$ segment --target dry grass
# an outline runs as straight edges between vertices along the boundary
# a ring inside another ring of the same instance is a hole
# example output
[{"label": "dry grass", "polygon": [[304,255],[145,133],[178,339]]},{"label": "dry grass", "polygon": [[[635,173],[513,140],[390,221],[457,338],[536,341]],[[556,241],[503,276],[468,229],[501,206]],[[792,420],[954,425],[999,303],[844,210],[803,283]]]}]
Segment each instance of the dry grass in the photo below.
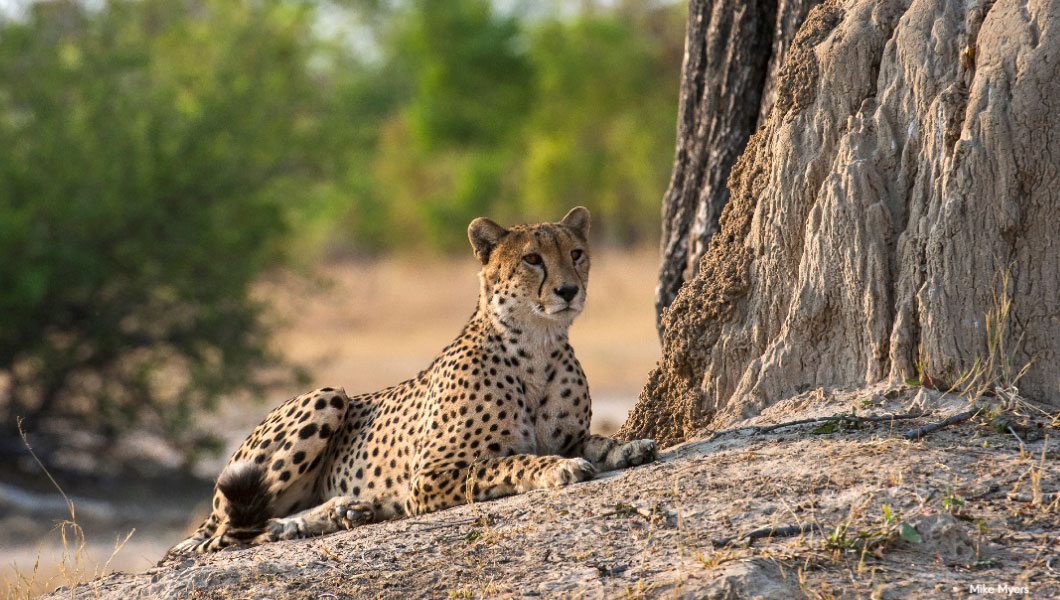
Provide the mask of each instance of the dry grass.
[{"label": "dry grass", "polygon": [[926,362],[921,346],[916,384],[958,393],[974,404],[984,399],[998,399],[1003,410],[1021,410],[1033,407],[1021,397],[1017,384],[1033,364],[1033,359],[1022,363],[1017,360],[1023,336],[1012,340],[1010,320],[1011,316],[1012,296],[1011,267],[1006,267],[996,272],[992,280],[990,309],[984,314],[985,333],[984,351],[978,356],[970,367],[957,374],[951,384],[944,378],[937,378],[922,372],[922,367]]},{"label": "dry grass", "polygon": [[[12,563],[10,572],[0,572],[4,585],[0,592],[6,598],[27,600],[60,585],[71,586],[102,577],[110,571],[112,561],[133,535],[134,531],[130,531],[122,538],[117,538],[109,556],[101,561],[93,558],[88,548],[84,531],[77,521],[76,506],[37,456],[30,445],[19,421],[18,428],[23,444],[44,475],[66,502],[69,518],[61,521],[55,526],[51,533],[58,536],[59,545],[58,556],[50,559],[41,542],[31,568],[22,568],[16,563]],[[42,555],[46,558],[42,565]]]}]

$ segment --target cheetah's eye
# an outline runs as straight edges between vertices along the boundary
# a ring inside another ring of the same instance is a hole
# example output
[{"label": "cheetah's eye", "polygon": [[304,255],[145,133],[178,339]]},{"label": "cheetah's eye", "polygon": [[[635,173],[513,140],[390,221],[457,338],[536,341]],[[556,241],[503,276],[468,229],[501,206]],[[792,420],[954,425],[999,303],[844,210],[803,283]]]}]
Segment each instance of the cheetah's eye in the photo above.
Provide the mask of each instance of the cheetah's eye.
[{"label": "cheetah's eye", "polygon": [[523,259],[525,262],[531,265],[540,265],[542,261],[541,256],[535,253],[531,253],[524,256]]},{"label": "cheetah's eye", "polygon": [[580,249],[575,249],[571,251],[571,257],[573,261],[578,261],[583,255],[583,251]]}]

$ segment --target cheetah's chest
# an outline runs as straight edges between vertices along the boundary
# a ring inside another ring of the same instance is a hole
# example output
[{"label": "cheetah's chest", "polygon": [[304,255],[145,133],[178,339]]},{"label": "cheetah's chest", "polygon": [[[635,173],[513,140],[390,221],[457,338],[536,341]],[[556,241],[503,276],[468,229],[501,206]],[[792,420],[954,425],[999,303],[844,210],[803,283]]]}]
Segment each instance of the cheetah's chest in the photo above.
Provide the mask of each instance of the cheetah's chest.
[{"label": "cheetah's chest", "polygon": [[588,422],[581,422],[567,404],[569,400],[559,398],[554,385],[555,367],[542,360],[534,369],[532,373],[524,373],[522,379],[525,391],[525,422],[529,424],[529,439],[523,452],[539,455],[551,455],[562,454],[571,439],[585,435],[588,430]]}]

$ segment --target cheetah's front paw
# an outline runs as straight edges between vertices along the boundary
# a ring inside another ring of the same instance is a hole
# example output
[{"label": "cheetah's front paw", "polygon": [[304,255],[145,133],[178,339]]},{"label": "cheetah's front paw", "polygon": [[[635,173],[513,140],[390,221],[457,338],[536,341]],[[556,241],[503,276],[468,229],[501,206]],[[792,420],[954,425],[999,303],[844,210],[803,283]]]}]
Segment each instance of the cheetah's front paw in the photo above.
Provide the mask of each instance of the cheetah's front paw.
[{"label": "cheetah's front paw", "polygon": [[541,487],[551,487],[555,488],[590,479],[596,474],[596,468],[588,461],[582,458],[573,458],[560,461],[542,472],[539,480]]},{"label": "cheetah's front paw", "polygon": [[[331,508],[331,518],[337,527],[348,529],[373,522],[374,520],[374,510],[370,505],[362,503],[336,502]],[[341,498],[336,498],[336,500],[344,500]]]},{"label": "cheetah's front paw", "polygon": [[657,457],[656,446],[654,440],[648,439],[641,439],[617,445],[609,451],[604,465],[607,470],[621,469],[653,462]]}]

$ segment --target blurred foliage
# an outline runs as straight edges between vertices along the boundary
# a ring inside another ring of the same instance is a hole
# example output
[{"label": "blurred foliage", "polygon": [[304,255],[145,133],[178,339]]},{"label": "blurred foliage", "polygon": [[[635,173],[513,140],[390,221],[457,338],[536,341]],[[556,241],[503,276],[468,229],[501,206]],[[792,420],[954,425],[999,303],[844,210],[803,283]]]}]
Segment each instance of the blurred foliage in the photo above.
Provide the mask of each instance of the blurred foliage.
[{"label": "blurred foliage", "polygon": [[657,240],[661,196],[667,184],[672,158],[681,45],[666,46],[680,40],[681,27],[673,20],[673,13],[646,14],[641,23],[618,14],[544,24],[531,33],[530,53],[536,76],[536,99],[520,146],[524,156],[520,199],[523,212],[547,215],[562,214],[575,202],[587,205],[608,241],[625,245]]},{"label": "blurred foliage", "polygon": [[[356,239],[372,239],[390,248],[398,244],[464,250],[466,223],[485,214],[505,222],[555,219],[576,203],[588,206],[594,215],[594,232],[599,240],[620,245],[655,243],[659,225],[659,203],[666,186],[672,160],[678,84],[683,48],[684,4],[629,1],[605,10],[586,2],[575,15],[522,17],[498,15],[485,0],[418,0],[392,11],[381,62],[387,77],[408,80],[396,87],[409,95],[393,99],[394,110],[380,122],[377,150],[361,171],[374,173],[373,193],[358,204],[372,220],[350,213],[346,224]],[[374,231],[383,221],[394,235],[381,237]]]},{"label": "blurred foliage", "polygon": [[225,395],[259,382],[262,368],[272,365],[259,305],[250,298],[249,286],[267,266],[291,259],[309,264],[326,251],[466,250],[466,224],[482,214],[507,222],[555,219],[576,203],[594,212],[594,235],[611,244],[652,243],[658,231],[659,203],[670,171],[684,20],[682,4],[630,1],[602,8],[583,1],[576,10],[501,12],[488,0],[324,1],[116,0],[88,3],[57,0],[30,4],[22,17],[0,20],[0,259],[0,426],[11,428],[18,415],[32,432],[83,430],[105,445],[133,427],[159,434],[192,459],[215,442],[197,432],[193,417]]},{"label": "blurred foliage", "polygon": [[30,432],[60,426],[112,440],[137,424],[171,440],[191,457],[213,441],[193,432],[192,414],[214,407],[220,395],[247,385],[252,368],[269,363],[258,307],[248,296],[248,285],[277,250],[287,232],[292,192],[305,197],[335,172],[321,93],[305,67],[312,54],[310,7],[287,3],[197,3],[145,0],[110,4],[105,11],[89,12],[69,2],[38,3],[25,22],[8,22],[0,33],[0,257],[0,364],[7,378],[2,420],[9,427],[22,415]]}]

